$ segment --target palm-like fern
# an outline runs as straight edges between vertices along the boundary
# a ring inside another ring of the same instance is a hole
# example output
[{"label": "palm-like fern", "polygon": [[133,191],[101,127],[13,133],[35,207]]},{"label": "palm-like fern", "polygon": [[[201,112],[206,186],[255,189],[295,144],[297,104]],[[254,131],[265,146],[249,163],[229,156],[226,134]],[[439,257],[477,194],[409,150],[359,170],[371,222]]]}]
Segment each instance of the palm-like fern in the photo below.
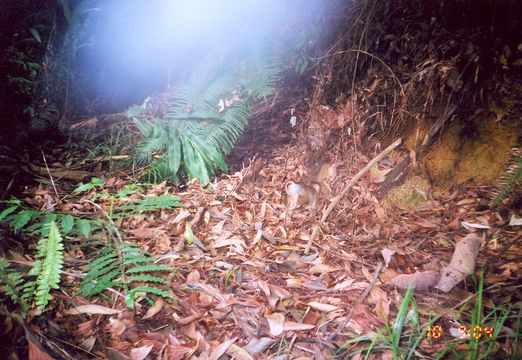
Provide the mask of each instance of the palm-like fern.
[{"label": "palm-like fern", "polygon": [[186,175],[190,178],[198,177],[202,183],[206,183],[219,167],[222,171],[228,171],[223,157],[231,152],[235,143],[244,130],[249,114],[249,107],[252,102],[264,99],[271,95],[282,67],[279,62],[273,59],[264,62],[259,59],[242,66],[241,70],[207,80],[203,78],[195,78],[186,86],[177,90],[175,94],[169,98],[166,110],[160,117],[152,117],[144,107],[132,107],[128,113],[134,120],[143,137],[136,149],[136,161],[142,165],[149,165],[146,174],[149,180],[157,181],[167,178],[174,182],[178,181],[180,175]]}]

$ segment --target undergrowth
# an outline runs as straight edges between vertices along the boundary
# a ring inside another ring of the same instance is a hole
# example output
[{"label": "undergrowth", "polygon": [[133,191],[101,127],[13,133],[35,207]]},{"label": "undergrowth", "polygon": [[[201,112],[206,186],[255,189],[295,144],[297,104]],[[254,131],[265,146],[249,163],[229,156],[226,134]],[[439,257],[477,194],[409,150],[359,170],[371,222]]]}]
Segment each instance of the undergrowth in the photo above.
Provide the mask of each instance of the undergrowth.
[{"label": "undergrowth", "polygon": [[[27,315],[28,311],[32,308],[36,309],[35,315],[41,314],[53,297],[51,293],[52,289],[59,289],[60,279],[63,263],[63,244],[61,235],[54,221],[46,225],[48,236],[40,238],[37,245],[37,250],[31,270],[25,273],[12,267],[10,263],[7,259],[0,257],[0,293],[5,297],[10,299],[12,303],[20,305],[23,317]],[[6,312],[7,308],[1,309]]]},{"label": "undergrowth", "polygon": [[520,191],[522,184],[522,157],[519,149],[515,148],[512,152],[513,153],[506,169],[501,176],[497,185],[497,187],[490,202],[490,207],[496,207],[511,196]]},{"label": "undergrowth", "polygon": [[[336,353],[336,358],[350,359],[358,354],[367,359],[373,355],[385,352],[391,353],[394,359],[410,359],[425,358],[427,352],[434,355],[433,359],[474,359],[479,360],[492,358],[513,359],[519,359],[521,355],[518,351],[520,339],[522,309],[514,305],[503,305],[494,307],[484,314],[483,298],[484,293],[482,276],[478,282],[477,294],[468,298],[461,306],[459,319],[448,319],[449,314],[438,314],[422,324],[420,311],[414,298],[412,287],[407,290],[401,302],[395,319],[391,325],[387,325],[371,335],[360,336],[346,341],[340,346]],[[469,308],[469,302],[474,298],[474,305]]]},{"label": "undergrowth", "polygon": [[154,294],[169,299],[173,299],[172,295],[165,291],[156,287],[154,284],[167,285],[167,281],[153,273],[160,271],[173,271],[170,267],[164,265],[154,264],[154,259],[136,245],[131,243],[127,243],[120,246],[113,246],[99,250],[96,254],[95,259],[92,263],[87,266],[89,270],[81,285],[81,294],[91,297],[99,294],[109,288],[123,289],[126,294],[125,301],[126,305],[132,309],[136,300],[141,297],[150,300],[146,294]]},{"label": "undergrowth", "polygon": [[[157,272],[173,271],[169,266],[155,264],[154,258],[135,244],[125,243],[114,221],[129,218],[134,218],[163,209],[182,206],[177,196],[168,194],[144,196],[140,195],[146,191],[146,185],[133,184],[124,187],[115,193],[110,192],[99,179],[94,178],[88,183],[80,186],[73,192],[78,193],[91,192],[84,198],[88,207],[95,210],[81,216],[43,211],[30,206],[20,200],[11,200],[3,202],[5,208],[0,213],[0,223],[8,227],[15,234],[22,235],[28,238],[39,237],[31,271],[25,272],[14,267],[9,260],[0,257],[0,299],[9,301],[20,306],[22,316],[26,317],[30,309],[35,309],[34,315],[41,314],[53,298],[52,291],[60,288],[60,280],[64,255],[64,244],[68,248],[79,239],[88,240],[80,242],[80,246],[91,246],[96,243],[90,239],[110,239],[102,244],[103,248],[87,254],[89,261],[86,274],[80,286],[80,293],[89,297],[98,295],[110,288],[124,292],[126,306],[133,309],[137,300],[151,301],[150,294],[173,300],[171,293],[161,288],[168,284]],[[103,210],[96,202],[104,203],[108,211]],[[3,313],[9,313],[5,304],[1,309]],[[66,235],[66,244],[62,239]]]}]

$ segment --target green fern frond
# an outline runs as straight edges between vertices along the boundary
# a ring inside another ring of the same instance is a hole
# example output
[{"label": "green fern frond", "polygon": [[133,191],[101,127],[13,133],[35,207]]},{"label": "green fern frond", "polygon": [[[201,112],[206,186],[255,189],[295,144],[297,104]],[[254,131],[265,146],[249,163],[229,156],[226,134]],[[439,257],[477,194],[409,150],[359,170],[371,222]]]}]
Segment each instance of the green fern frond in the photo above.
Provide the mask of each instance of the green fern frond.
[{"label": "green fern frond", "polygon": [[53,298],[50,292],[54,289],[58,289],[59,285],[63,263],[63,245],[61,236],[57,226],[53,221],[50,225],[50,229],[48,238],[42,238],[37,245],[37,258],[39,258],[38,271],[39,269],[36,279],[36,288],[34,296],[36,306],[39,313],[40,313],[44,310],[48,303]]},{"label": "green fern frond", "polygon": [[179,202],[180,198],[177,196],[169,194],[164,194],[156,196],[146,198],[144,199],[134,200],[128,201],[119,206],[115,210],[115,214],[119,213],[124,214],[137,214],[143,212],[149,212],[176,207],[181,207],[182,203]]},{"label": "green fern frond", "polygon": [[29,304],[33,301],[34,295],[36,288],[36,281],[34,280],[27,280],[22,286],[22,293],[21,300],[22,298],[22,303],[26,303]]},{"label": "green fern frond", "polygon": [[165,271],[169,271],[173,270],[169,267],[164,265],[153,264],[149,264],[151,265],[144,265],[133,267],[127,270],[126,272],[127,274],[144,272]]},{"label": "green fern frond", "polygon": [[174,300],[174,297],[169,293],[163,290],[157,288],[146,286],[140,286],[133,289],[129,292],[125,298],[125,302],[128,307],[132,309],[134,308],[134,303],[138,298],[143,297],[147,298],[147,294],[151,293],[166,299]]},{"label": "green fern frond", "polygon": [[54,222],[60,225],[59,228],[60,233],[65,235],[75,233],[86,237],[90,235],[91,231],[98,229],[102,226],[98,220],[82,219],[78,217],[67,214],[48,213],[33,209],[23,209],[21,200],[0,202],[9,205],[0,214],[0,222],[9,225],[13,231],[18,232],[22,231],[29,234],[34,233],[39,233],[44,238],[48,237],[51,223]]},{"label": "green fern frond", "polygon": [[10,200],[8,201],[0,202],[7,205],[7,209],[6,207],[0,214],[0,221],[2,221],[21,206],[21,201],[17,200]]},{"label": "green fern frond", "polygon": [[512,150],[512,157],[508,165],[506,170],[501,176],[498,185],[498,190],[494,191],[493,197],[490,203],[490,207],[496,207],[500,205],[505,199],[521,190],[522,182],[522,156],[520,156],[520,151],[517,147]]},{"label": "green fern frond", "polygon": [[230,65],[230,69],[243,69],[239,71],[229,70],[229,73],[218,77],[195,77],[184,87],[177,90],[168,100],[167,110],[161,115],[164,119],[149,115],[143,109],[131,108],[128,112],[142,134],[142,140],[136,148],[136,162],[141,165],[154,164],[146,169],[144,175],[149,180],[177,179],[185,174],[190,178],[198,178],[204,185],[217,170],[228,171],[223,158],[231,152],[236,142],[243,132],[250,113],[250,105],[255,101],[263,100],[272,95],[282,67],[282,62],[274,57],[258,57],[249,60],[249,66],[239,66],[239,62]]},{"label": "green fern frond", "polygon": [[[127,291],[129,297],[143,293],[143,289],[155,289],[147,293],[159,294],[169,294],[161,289],[146,285],[138,292],[135,290],[137,285],[148,284],[153,284],[167,285],[166,281],[160,277],[152,274],[161,271],[173,271],[170,267],[158,264],[154,264],[154,258],[149,255],[135,244],[125,243],[118,248],[112,247],[106,248],[99,252],[97,257],[89,266],[89,271],[81,285],[80,291],[86,296],[94,296],[104,291],[110,287],[115,287]],[[127,305],[132,308],[135,305],[133,300],[130,306],[126,299]],[[168,298],[173,298],[170,294]],[[136,300],[139,296],[132,299]]]},{"label": "green fern frond", "polygon": [[139,275],[131,277],[130,277],[126,280],[130,283],[145,282],[152,282],[160,284],[167,285],[167,281],[164,279],[160,277],[151,275]]},{"label": "green fern frond", "polygon": [[23,315],[25,316],[33,300],[37,310],[37,315],[41,313],[52,299],[51,290],[59,288],[61,272],[63,263],[63,249],[62,238],[56,225],[53,221],[49,226],[49,234],[47,238],[42,237],[37,244],[37,251],[33,265],[27,276],[31,277],[25,282],[22,273],[9,270],[10,264],[4,259],[0,257],[0,290],[14,302],[21,305]]},{"label": "green fern frond", "polygon": [[9,298],[10,298],[13,303],[17,303],[20,302],[21,296],[21,286],[23,282],[23,278],[22,274],[13,270],[8,260],[0,256],[0,292]]},{"label": "green fern frond", "polygon": [[12,226],[14,231],[17,232],[27,225],[30,221],[40,215],[40,212],[35,210],[21,210],[16,216],[13,222],[12,221]]}]

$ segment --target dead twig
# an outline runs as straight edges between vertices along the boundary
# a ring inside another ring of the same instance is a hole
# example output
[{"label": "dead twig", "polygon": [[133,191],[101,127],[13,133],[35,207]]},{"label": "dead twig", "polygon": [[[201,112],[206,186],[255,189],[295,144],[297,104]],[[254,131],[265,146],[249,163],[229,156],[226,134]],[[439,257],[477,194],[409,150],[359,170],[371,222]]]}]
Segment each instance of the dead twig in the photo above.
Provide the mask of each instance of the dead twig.
[{"label": "dead twig", "polygon": [[41,151],[42,155],[46,170],[50,179],[53,189],[58,200],[59,202],[60,200],[60,198],[56,188],[54,180],[50,170],[47,163],[45,155],[43,151]]}]

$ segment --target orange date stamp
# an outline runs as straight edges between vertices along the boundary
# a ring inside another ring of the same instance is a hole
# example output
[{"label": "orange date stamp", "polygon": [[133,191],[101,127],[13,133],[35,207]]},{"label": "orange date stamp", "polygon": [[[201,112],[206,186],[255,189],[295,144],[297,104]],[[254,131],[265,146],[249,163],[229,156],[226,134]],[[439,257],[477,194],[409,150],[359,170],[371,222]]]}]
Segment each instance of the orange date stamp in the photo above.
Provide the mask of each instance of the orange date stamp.
[{"label": "orange date stamp", "polygon": [[[494,327],[478,325],[470,326],[461,325],[456,328],[460,334],[461,334],[472,339],[479,340],[483,338],[492,338],[494,333],[493,328]],[[441,338],[444,331],[441,325],[433,325],[428,327],[426,334],[427,339],[437,340]]]}]

